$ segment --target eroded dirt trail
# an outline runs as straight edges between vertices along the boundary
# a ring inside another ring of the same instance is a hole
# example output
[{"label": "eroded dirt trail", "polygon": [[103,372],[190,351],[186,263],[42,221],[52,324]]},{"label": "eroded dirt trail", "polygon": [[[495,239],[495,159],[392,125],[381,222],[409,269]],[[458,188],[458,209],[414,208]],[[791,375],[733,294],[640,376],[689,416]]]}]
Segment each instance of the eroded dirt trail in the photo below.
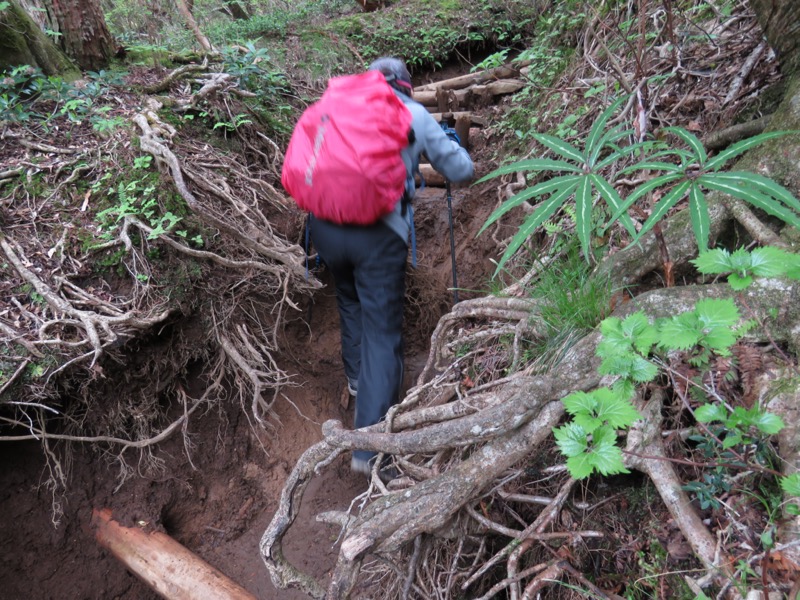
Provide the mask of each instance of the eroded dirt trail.
[{"label": "eroded dirt trail", "polygon": [[[301,452],[321,439],[321,424],[331,417],[352,425],[353,403],[345,409],[342,404],[344,376],[339,354],[338,317],[330,277],[323,269],[318,275],[325,285],[287,325],[281,347],[283,366],[298,385],[285,390],[285,400],[277,401],[272,430],[262,431],[253,428],[243,407],[229,402],[190,421],[188,458],[180,435],[166,441],[155,452],[160,469],[132,475],[119,486],[118,466],[100,453],[87,448],[76,450],[71,465],[70,488],[62,503],[64,513],[58,528],[51,525],[52,498],[44,484],[49,476],[38,443],[0,446],[0,507],[0,588],[5,599],[116,598],[122,600],[157,598],[94,540],[89,524],[93,508],[108,507],[122,524],[164,531],[260,598],[291,599],[307,597],[302,592],[274,589],[259,554],[258,543],[275,510],[284,481]],[[409,273],[406,315],[406,388],[412,384],[426,360],[430,335],[438,320],[452,305],[450,249],[445,188],[427,187],[415,201],[419,268]],[[367,483],[349,471],[349,454],[311,483],[298,520],[283,544],[290,560],[322,581],[336,562],[338,527],[316,522],[318,512],[347,509]],[[474,237],[495,204],[494,191],[463,186],[452,189],[459,283],[462,299],[476,296],[485,288],[494,244],[489,235]],[[204,365],[196,365],[190,392],[202,392]],[[479,170],[483,140],[476,131],[472,152]]]}]

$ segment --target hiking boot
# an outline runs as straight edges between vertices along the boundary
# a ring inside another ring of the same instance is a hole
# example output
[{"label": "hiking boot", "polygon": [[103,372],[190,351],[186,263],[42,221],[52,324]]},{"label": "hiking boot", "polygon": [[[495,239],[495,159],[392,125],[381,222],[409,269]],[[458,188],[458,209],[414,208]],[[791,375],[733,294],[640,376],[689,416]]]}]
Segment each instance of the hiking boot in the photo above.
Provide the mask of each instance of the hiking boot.
[{"label": "hiking boot", "polygon": [[351,380],[347,377],[347,388],[348,392],[351,396],[355,397],[357,396],[358,382],[357,380]]}]

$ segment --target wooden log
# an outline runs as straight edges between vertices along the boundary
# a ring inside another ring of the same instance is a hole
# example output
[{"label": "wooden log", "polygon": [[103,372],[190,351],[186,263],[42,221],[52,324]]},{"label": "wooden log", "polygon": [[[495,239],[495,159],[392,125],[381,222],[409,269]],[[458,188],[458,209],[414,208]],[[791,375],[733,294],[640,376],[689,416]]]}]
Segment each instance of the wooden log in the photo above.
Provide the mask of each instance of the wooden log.
[{"label": "wooden log", "polygon": [[482,84],[497,80],[517,77],[521,69],[530,64],[530,61],[523,61],[512,65],[505,65],[484,71],[464,75],[450,79],[423,85],[414,89],[414,93],[425,91],[435,90],[439,88],[445,90],[462,89],[474,85]]},{"label": "wooden log", "polygon": [[204,561],[166,534],[158,532],[147,533],[141,529],[124,527],[112,519],[111,511],[107,509],[93,510],[92,523],[97,541],[106,548],[130,570],[166,600],[256,600],[255,596],[229,579],[219,571]]},{"label": "wooden log", "polygon": [[436,121],[441,123],[443,120],[452,125],[462,119],[468,119],[473,126],[484,127],[488,125],[488,121],[485,119],[467,111],[460,112],[430,113]]},{"label": "wooden log", "polygon": [[446,182],[444,176],[438,172],[429,164],[419,164],[420,173],[425,180],[426,186],[433,187],[445,187]]},{"label": "wooden log", "polygon": [[424,106],[429,107],[433,107],[437,106],[436,90],[424,91],[419,91],[419,92],[415,90],[412,98]]},{"label": "wooden log", "polygon": [[465,149],[469,150],[470,146],[470,131],[472,123],[472,118],[464,116],[456,119],[455,124],[455,133],[459,136],[461,145]]}]

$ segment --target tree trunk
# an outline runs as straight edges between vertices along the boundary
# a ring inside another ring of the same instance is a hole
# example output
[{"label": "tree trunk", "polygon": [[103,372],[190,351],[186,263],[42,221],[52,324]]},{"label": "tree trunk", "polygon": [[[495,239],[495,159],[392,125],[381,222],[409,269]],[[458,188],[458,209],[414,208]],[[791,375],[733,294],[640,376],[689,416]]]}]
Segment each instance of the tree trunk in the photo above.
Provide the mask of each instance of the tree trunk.
[{"label": "tree trunk", "polygon": [[10,0],[10,5],[6,10],[0,11],[0,71],[19,65],[29,65],[40,68],[46,75],[59,75],[71,80],[80,76],[79,71],[64,53],[47,37],[16,0]]},{"label": "tree trunk", "polygon": [[106,66],[111,58],[116,52],[116,45],[106,25],[104,16],[97,0],[46,0],[46,6],[53,22],[57,23],[62,47],[78,64],[83,70],[98,70]]},{"label": "tree trunk", "polygon": [[769,43],[777,54],[785,75],[792,76],[800,73],[800,3],[796,0],[750,0],[750,4],[753,9]]},{"label": "tree trunk", "polygon": [[188,27],[193,33],[196,39],[204,51],[209,52],[213,52],[213,47],[209,41],[200,29],[185,0],[175,0],[176,7],[184,18]]}]

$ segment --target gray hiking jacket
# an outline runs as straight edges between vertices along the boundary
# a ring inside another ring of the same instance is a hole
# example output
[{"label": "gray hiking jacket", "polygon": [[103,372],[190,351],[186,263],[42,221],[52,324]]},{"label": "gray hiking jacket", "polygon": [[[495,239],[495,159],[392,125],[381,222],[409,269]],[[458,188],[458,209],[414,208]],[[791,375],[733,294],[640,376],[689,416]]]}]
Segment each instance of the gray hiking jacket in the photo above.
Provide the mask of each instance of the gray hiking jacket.
[{"label": "gray hiking jacket", "polygon": [[[405,164],[407,173],[406,187],[409,197],[413,199],[416,190],[413,173],[418,170],[420,155],[424,152],[433,167],[452,182],[462,182],[470,180],[474,173],[473,163],[467,151],[448,137],[426,108],[408,96],[395,90],[396,95],[401,99],[412,114],[412,128],[414,132],[414,142],[402,151],[401,155]],[[402,202],[398,202],[393,211],[381,219],[408,244],[412,211],[406,211],[405,217],[402,213]]]}]

